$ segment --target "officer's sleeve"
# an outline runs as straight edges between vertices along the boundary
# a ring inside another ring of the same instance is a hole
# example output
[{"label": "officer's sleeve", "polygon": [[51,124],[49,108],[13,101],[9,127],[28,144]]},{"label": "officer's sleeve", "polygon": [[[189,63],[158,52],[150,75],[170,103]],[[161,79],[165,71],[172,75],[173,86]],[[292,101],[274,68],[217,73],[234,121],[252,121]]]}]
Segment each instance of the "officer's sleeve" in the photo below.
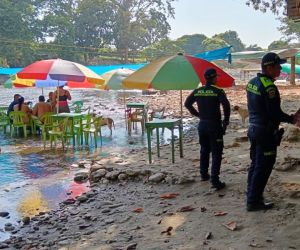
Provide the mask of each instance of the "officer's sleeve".
[{"label": "officer's sleeve", "polygon": [[197,117],[199,117],[199,113],[193,106],[193,105],[196,101],[196,99],[194,95],[195,91],[193,91],[186,99],[184,105],[189,111],[191,114]]},{"label": "officer's sleeve", "polygon": [[267,112],[271,121],[272,121],[275,123],[285,122],[288,123],[293,123],[293,116],[291,115],[289,115],[283,112],[280,105],[280,96],[279,92],[276,87],[277,86],[272,86],[266,89],[265,101],[266,101]]},{"label": "officer's sleeve", "polygon": [[231,111],[230,104],[229,100],[228,100],[226,95],[224,91],[225,90],[221,90],[219,95],[219,99],[221,104],[223,108],[224,116],[224,121],[228,126],[229,122],[230,116]]}]

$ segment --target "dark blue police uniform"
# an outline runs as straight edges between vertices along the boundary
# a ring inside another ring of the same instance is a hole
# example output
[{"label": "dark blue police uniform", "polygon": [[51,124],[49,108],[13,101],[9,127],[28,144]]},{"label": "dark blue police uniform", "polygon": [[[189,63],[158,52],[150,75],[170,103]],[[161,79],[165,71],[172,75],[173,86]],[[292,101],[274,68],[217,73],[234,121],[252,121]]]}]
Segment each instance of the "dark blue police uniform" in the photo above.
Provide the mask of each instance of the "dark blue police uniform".
[{"label": "dark blue police uniform", "polygon": [[[222,157],[223,149],[223,138],[226,128],[229,123],[230,113],[230,104],[223,90],[209,83],[209,80],[206,85],[195,90],[188,96],[185,102],[185,107],[189,110],[191,114],[200,118],[198,127],[200,146],[201,144],[200,155],[200,173],[203,180],[209,180],[208,170],[210,153],[212,153],[211,180],[212,185],[218,189],[225,187],[225,183],[220,182],[219,177]],[[220,105],[223,105],[224,119],[222,123]],[[198,111],[192,106],[195,102],[197,103]]]},{"label": "dark blue police uniform", "polygon": [[249,211],[259,208],[264,207],[263,193],[269,177],[271,173],[276,160],[277,148],[280,142],[281,137],[279,129],[279,124],[282,122],[293,123],[293,116],[287,114],[282,111],[280,105],[281,101],[279,92],[274,83],[275,80],[263,74],[258,74],[257,77],[250,80],[246,88],[247,92],[247,96],[249,116],[249,124],[248,135],[251,144],[250,153],[251,165],[248,174],[247,199],[247,207]]}]

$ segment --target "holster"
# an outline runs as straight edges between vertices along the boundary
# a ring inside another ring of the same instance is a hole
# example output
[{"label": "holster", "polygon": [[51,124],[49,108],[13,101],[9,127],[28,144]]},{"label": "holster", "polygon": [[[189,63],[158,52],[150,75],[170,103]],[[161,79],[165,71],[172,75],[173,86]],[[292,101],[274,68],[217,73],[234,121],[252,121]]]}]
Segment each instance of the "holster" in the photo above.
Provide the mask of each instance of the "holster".
[{"label": "holster", "polygon": [[275,141],[277,146],[280,146],[284,132],[284,129],[282,128],[275,130],[274,135]]}]

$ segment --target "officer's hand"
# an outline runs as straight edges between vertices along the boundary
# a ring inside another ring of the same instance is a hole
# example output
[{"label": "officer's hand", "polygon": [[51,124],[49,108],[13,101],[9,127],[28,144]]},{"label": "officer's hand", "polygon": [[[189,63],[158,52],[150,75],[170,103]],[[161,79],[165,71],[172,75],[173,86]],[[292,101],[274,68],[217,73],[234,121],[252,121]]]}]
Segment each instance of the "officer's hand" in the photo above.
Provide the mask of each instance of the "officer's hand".
[{"label": "officer's hand", "polygon": [[228,121],[223,120],[222,122],[223,134],[225,135],[227,127],[229,123]]}]

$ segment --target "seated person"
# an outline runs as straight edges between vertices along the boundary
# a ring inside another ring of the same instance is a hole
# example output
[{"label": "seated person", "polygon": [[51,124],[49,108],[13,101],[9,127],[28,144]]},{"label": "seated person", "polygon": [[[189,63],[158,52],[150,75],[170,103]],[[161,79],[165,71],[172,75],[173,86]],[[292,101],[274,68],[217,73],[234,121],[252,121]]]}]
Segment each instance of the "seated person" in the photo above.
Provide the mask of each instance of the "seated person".
[{"label": "seated person", "polygon": [[50,104],[51,103],[45,102],[45,98],[42,94],[40,97],[39,95],[39,101],[34,107],[32,111],[32,113],[35,117],[36,115],[40,121],[43,122],[42,118],[45,113],[48,112],[52,112],[52,108]]},{"label": "seated person", "polygon": [[12,101],[9,106],[7,111],[7,115],[10,115],[8,114],[12,111],[14,111],[14,107],[17,103],[18,105],[18,99],[22,96],[19,94],[15,94],[14,97],[13,103]]},{"label": "seated person", "polygon": [[24,97],[20,97],[18,100],[18,103],[13,107],[13,111],[21,111],[25,113],[27,115],[23,118],[23,122],[26,124],[29,124],[30,119],[28,118],[30,118],[31,110],[24,102]]},{"label": "seated person", "polygon": [[53,102],[53,98],[54,92],[49,92],[47,102],[48,103],[51,105],[51,108],[53,112],[55,108],[55,102]]}]

